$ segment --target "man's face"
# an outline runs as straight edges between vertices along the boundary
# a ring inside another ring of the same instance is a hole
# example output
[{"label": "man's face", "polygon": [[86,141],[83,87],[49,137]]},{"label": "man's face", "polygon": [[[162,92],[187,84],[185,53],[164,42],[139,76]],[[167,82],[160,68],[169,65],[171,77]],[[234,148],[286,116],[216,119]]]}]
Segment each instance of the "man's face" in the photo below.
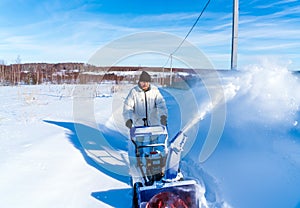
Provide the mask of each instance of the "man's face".
[{"label": "man's face", "polygon": [[141,81],[139,82],[141,89],[143,89],[145,91],[149,89],[150,83],[148,82]]}]

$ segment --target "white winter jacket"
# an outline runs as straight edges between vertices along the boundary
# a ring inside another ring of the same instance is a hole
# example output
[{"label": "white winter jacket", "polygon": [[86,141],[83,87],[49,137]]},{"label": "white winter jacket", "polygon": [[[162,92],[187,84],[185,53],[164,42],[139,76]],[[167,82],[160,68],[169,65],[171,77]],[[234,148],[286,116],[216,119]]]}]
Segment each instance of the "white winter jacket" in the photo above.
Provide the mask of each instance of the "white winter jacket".
[{"label": "white winter jacket", "polygon": [[165,101],[163,97],[156,86],[150,85],[150,89],[145,92],[138,86],[131,89],[127,97],[124,102],[123,113],[124,120],[132,119],[134,126],[143,126],[144,123],[143,119],[146,118],[149,126],[154,125],[160,125],[160,115],[167,115],[167,110]]}]

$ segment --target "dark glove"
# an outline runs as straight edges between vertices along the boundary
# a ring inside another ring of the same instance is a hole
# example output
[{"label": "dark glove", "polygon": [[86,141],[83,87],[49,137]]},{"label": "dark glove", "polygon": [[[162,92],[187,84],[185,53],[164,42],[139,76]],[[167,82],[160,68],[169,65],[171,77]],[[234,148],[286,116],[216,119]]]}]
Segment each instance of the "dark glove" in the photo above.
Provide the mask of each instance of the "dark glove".
[{"label": "dark glove", "polygon": [[133,119],[128,119],[125,124],[127,128],[128,127],[130,130],[132,127],[133,121],[131,120]]},{"label": "dark glove", "polygon": [[163,115],[162,114],[160,121],[161,124],[165,126],[167,126],[167,116]]}]

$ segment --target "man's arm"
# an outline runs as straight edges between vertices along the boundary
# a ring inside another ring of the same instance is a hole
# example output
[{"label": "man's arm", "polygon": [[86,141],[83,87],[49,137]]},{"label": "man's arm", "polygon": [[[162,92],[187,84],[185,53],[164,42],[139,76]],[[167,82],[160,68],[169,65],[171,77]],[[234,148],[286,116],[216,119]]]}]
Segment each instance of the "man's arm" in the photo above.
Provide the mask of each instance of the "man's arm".
[{"label": "man's arm", "polygon": [[[126,98],[124,102],[123,109],[123,116],[125,123],[126,121],[125,125],[130,128],[131,128],[133,121],[133,119],[134,105],[135,107],[134,102],[133,90],[131,90]],[[128,124],[132,123],[131,124],[131,125]]]},{"label": "man's arm", "polygon": [[157,107],[160,118],[160,123],[165,126],[167,125],[167,118],[168,114],[165,100],[159,91],[158,92],[156,99],[156,107]]}]

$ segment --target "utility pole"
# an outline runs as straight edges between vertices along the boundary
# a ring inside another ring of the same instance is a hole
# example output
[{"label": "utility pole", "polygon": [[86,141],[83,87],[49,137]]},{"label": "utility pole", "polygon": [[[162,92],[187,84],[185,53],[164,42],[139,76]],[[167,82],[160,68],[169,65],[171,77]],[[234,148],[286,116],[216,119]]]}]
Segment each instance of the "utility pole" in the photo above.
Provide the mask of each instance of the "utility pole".
[{"label": "utility pole", "polygon": [[232,42],[231,59],[231,70],[236,70],[237,68],[237,52],[238,34],[238,25],[239,7],[239,0],[233,0],[233,12],[232,29]]},{"label": "utility pole", "polygon": [[172,75],[173,77],[172,72],[173,72],[172,63],[173,59],[172,61],[172,53],[170,56],[170,87],[172,84]]}]

